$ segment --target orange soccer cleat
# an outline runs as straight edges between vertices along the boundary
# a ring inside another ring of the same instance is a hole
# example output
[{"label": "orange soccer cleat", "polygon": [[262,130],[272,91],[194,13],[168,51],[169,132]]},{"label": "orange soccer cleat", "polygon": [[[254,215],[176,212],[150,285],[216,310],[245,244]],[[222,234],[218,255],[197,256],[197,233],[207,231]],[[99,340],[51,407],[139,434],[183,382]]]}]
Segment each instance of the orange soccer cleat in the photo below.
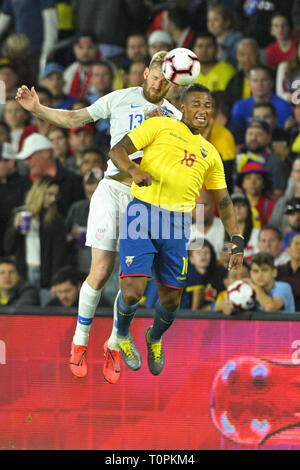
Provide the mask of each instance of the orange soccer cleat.
[{"label": "orange soccer cleat", "polygon": [[104,351],[105,361],[103,369],[103,373],[104,379],[107,383],[114,384],[118,382],[120,375],[120,362],[121,354],[119,351],[113,350],[108,347],[108,339],[104,344]]},{"label": "orange soccer cleat", "polygon": [[72,342],[71,352],[70,356],[69,367],[73,375],[79,378],[83,378],[87,376],[87,360],[86,356],[87,350],[87,346],[80,345],[76,345]]}]

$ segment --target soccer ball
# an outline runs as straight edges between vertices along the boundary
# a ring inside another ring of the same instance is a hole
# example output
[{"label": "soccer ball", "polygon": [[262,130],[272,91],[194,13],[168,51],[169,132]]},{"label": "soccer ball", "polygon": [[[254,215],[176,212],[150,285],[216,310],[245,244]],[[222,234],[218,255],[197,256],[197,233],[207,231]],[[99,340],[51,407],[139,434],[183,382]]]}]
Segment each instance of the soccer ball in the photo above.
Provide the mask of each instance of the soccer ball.
[{"label": "soccer ball", "polygon": [[163,61],[162,65],[162,69],[164,76],[166,80],[175,85],[185,86],[190,84],[195,81],[198,76],[200,72],[200,62],[198,58],[195,53],[188,49],[184,48],[177,48],[168,52]]},{"label": "soccer ball", "polygon": [[227,298],[237,310],[243,311],[252,310],[255,306],[256,296],[252,286],[242,280],[238,280],[230,285],[227,290]]}]

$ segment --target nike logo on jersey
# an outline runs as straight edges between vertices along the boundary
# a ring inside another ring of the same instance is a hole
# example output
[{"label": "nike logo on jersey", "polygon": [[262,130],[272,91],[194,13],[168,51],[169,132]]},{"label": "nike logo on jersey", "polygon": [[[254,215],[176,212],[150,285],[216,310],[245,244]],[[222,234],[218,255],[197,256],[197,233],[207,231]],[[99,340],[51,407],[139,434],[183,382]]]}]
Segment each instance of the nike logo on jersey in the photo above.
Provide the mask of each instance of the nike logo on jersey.
[{"label": "nike logo on jersey", "polygon": [[132,108],[136,108],[141,106],[139,105],[132,105],[131,103],[130,107]]}]

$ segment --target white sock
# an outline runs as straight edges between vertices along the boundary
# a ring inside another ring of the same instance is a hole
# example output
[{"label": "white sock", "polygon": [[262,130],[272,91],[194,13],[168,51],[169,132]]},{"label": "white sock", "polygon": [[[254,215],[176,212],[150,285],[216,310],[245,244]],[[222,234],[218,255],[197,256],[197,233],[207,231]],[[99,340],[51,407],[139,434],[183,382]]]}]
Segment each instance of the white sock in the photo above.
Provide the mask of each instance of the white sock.
[{"label": "white sock", "polygon": [[89,286],[89,284],[85,280],[80,290],[79,299],[78,316],[76,328],[74,336],[73,341],[75,345],[82,345],[87,346],[89,338],[89,333],[95,313],[97,307],[99,303],[101,296],[101,290],[96,290]]},{"label": "white sock", "polygon": [[113,350],[120,351],[117,340],[117,330],[118,332],[117,326],[118,322],[117,317],[117,309],[116,305],[117,303],[117,299],[121,291],[119,289],[119,291],[114,302],[113,311],[113,326],[111,334],[108,341],[108,347]]}]

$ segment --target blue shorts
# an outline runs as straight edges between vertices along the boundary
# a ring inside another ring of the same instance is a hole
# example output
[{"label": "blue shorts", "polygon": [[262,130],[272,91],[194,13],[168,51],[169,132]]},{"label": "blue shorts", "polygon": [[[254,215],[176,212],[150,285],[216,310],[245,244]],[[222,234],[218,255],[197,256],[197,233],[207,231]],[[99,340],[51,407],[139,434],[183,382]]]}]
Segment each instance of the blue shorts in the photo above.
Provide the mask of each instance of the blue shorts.
[{"label": "blue shorts", "polygon": [[152,267],[157,281],[166,286],[179,289],[184,288],[187,274],[188,258],[187,246],[189,241],[191,220],[191,213],[175,212],[168,211],[144,202],[135,198],[128,204],[126,212],[123,218],[120,239],[120,252],[121,278],[132,276],[139,276],[152,277]]}]

